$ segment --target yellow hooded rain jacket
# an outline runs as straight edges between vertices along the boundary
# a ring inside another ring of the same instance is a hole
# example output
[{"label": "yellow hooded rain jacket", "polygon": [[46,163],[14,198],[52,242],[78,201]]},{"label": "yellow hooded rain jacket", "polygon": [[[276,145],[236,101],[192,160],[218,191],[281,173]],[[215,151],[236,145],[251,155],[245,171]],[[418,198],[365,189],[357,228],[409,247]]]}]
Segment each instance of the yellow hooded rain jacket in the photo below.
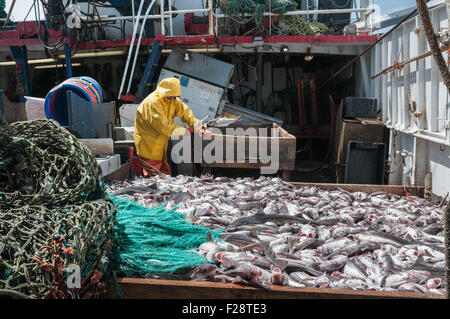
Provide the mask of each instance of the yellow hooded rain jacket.
[{"label": "yellow hooded rain jacket", "polygon": [[193,128],[200,121],[195,118],[191,109],[178,98],[172,101],[166,98],[172,96],[181,96],[181,88],[179,79],[175,78],[169,78],[161,81],[158,85],[156,90],[150,94],[142,101],[137,110],[134,125],[134,137],[137,154],[142,157],[152,160],[162,160],[166,152],[169,139],[172,135],[184,135],[185,129],[181,126],[174,125],[174,118],[178,116],[182,122],[186,123]]}]

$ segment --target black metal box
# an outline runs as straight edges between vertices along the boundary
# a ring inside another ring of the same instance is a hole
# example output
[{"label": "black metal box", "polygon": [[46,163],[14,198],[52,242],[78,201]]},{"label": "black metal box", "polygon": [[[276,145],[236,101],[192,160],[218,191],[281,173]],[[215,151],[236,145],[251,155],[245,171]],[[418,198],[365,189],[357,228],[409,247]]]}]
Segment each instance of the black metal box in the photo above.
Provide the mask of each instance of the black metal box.
[{"label": "black metal box", "polygon": [[354,141],[348,141],[345,174],[345,183],[354,184],[384,184],[385,159],[386,155],[386,144],[382,143],[378,143]]},{"label": "black metal box", "polygon": [[353,97],[345,97],[344,100],[344,108],[343,117],[346,118],[377,118],[377,99],[373,98]]}]

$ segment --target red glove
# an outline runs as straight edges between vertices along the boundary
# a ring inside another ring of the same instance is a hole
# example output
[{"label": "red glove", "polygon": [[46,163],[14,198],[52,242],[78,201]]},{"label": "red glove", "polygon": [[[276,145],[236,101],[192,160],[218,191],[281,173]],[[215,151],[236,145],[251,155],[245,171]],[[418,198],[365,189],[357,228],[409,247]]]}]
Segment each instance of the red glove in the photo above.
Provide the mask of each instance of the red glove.
[{"label": "red glove", "polygon": [[190,135],[193,134],[194,130],[194,128],[192,127],[188,127],[186,130],[186,135]]},{"label": "red glove", "polygon": [[211,132],[211,131],[205,128],[202,128],[199,132],[198,134],[201,136],[203,136],[203,135],[207,137],[210,137],[212,133]]}]

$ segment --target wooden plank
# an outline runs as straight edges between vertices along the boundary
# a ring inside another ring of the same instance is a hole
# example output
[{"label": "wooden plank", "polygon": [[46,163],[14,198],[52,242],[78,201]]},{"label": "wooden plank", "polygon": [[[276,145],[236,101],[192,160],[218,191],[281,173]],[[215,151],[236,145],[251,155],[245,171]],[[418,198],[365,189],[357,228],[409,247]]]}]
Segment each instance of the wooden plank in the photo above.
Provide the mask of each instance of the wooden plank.
[{"label": "wooden plank", "polygon": [[[324,190],[335,190],[339,188],[352,192],[356,192],[359,191],[369,193],[375,192],[382,191],[393,194],[404,196],[406,195],[405,188],[411,196],[424,197],[424,186],[409,187],[405,187],[400,185],[379,185],[357,184],[346,184],[324,183],[316,183],[294,182],[289,183],[298,187],[317,187]],[[109,182],[113,180],[125,180],[131,178],[130,171],[130,163],[125,163],[116,171],[110,174],[103,177],[103,182]]]},{"label": "wooden plank", "polygon": [[[330,125],[328,124],[318,124],[320,125],[314,127],[314,135],[323,136],[328,136],[330,131]],[[287,132],[292,135],[306,135],[305,130],[300,128],[297,124],[287,124],[286,127]]]},{"label": "wooden plank", "polygon": [[[298,187],[310,187],[314,186],[324,190],[335,190],[339,188],[352,192],[356,192],[359,191],[369,193],[380,191],[388,192],[389,193],[403,196],[406,195],[405,188],[411,196],[424,197],[424,186],[409,187],[405,187],[400,185],[379,185],[357,184],[346,184],[324,183],[315,183],[293,182],[289,183]],[[113,180],[125,180],[130,178],[130,163],[125,163],[116,171],[110,174],[103,177],[103,182],[109,182]]]},{"label": "wooden plank", "polygon": [[377,125],[384,126],[384,123],[381,121],[377,119],[373,118],[356,118],[354,119],[358,122],[357,123],[373,125]]},{"label": "wooden plank", "polygon": [[[207,168],[208,167],[226,168],[247,169],[259,169],[263,167],[268,167],[272,164],[270,163],[265,164],[259,163],[251,163],[247,161],[243,163],[236,163],[238,162],[232,163],[206,163],[206,162],[201,164],[201,167]],[[279,171],[280,170],[294,170],[295,168],[295,163],[282,163],[280,162],[278,166]]]},{"label": "wooden plank", "polygon": [[131,178],[130,163],[128,162],[124,164],[123,164],[119,169],[107,175],[102,177],[103,182],[105,183],[109,183],[115,180],[116,181],[123,181]]},{"label": "wooden plank", "polygon": [[[118,278],[117,282],[123,299],[186,299],[187,297],[191,299],[306,299],[338,299],[387,298],[392,299],[396,298],[421,299],[444,299],[446,297],[422,295],[406,292],[390,292],[334,289],[328,288],[298,288],[279,286],[271,286],[269,290],[227,283],[185,281],[148,279],[138,278]],[[106,298],[116,299],[116,284],[112,281],[107,284],[107,291]]]},{"label": "wooden plank", "polygon": [[293,171],[289,170],[283,170],[281,173],[281,178],[285,181],[289,182],[291,179],[291,172]]},{"label": "wooden plank", "polygon": [[405,196],[407,191],[409,196],[415,196],[423,198],[424,196],[424,187],[422,186],[407,187],[399,185],[382,185],[360,184],[344,184],[322,183],[309,183],[291,182],[290,184],[300,187],[317,187],[324,190],[335,190],[339,188],[343,189],[350,192],[364,192],[369,193],[382,191],[387,193]]},{"label": "wooden plank", "polygon": [[[202,151],[211,143],[216,139],[221,139],[224,143],[223,148],[221,162],[207,163],[203,157],[201,165],[203,167],[243,168],[256,169],[272,165],[269,163],[265,164],[261,163],[260,159],[252,159],[253,154],[249,154],[250,146],[254,146],[258,151],[260,143],[267,145],[267,152],[271,154],[271,147],[273,139],[278,139],[279,169],[284,170],[291,170],[295,169],[295,158],[296,138],[285,130],[274,123],[267,123],[259,124],[235,124],[228,127],[227,128],[241,128],[245,131],[251,128],[255,128],[257,134],[259,128],[271,128],[278,129],[281,137],[259,136],[252,136],[244,135],[240,136],[221,134],[212,134],[211,139],[202,141]],[[237,158],[230,162],[226,161],[227,152],[233,151],[234,156],[238,154],[237,149],[238,145],[244,149],[244,162],[239,164]],[[222,128],[218,128],[222,133],[226,133],[226,128]],[[227,144],[232,142],[233,148],[230,148]],[[256,163],[251,163],[250,161],[256,161]]]}]

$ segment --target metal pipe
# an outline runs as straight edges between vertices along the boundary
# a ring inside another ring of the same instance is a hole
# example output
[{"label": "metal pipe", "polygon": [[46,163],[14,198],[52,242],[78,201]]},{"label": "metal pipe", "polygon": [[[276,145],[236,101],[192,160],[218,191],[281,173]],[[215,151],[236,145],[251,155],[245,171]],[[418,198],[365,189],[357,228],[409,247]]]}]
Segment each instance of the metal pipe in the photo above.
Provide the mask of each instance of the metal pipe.
[{"label": "metal pipe", "polygon": [[[119,50],[117,51],[96,52],[90,53],[78,53],[73,56],[72,55],[72,59],[83,58],[97,57],[112,56],[123,55],[127,51]],[[60,60],[65,58],[65,55],[58,55],[58,57],[56,58],[41,59],[29,60],[28,64],[38,64],[53,63],[60,62]],[[220,53],[224,50],[221,46],[220,48],[195,48],[187,49],[187,51],[198,53]],[[5,66],[14,66],[16,65],[15,61],[6,61],[4,62],[0,62],[0,67]],[[165,49],[160,53],[165,54],[170,54],[172,51],[172,49]]]},{"label": "metal pipe", "polygon": [[[132,19],[132,16],[121,16],[117,17],[103,17],[91,19],[85,17],[81,17],[81,20],[87,22],[113,22],[123,20],[128,20]],[[169,13],[174,14],[195,13],[209,12],[209,9],[187,9],[185,10],[180,10],[164,11],[163,14],[163,18],[169,18]],[[162,14],[157,15],[151,14],[153,15],[147,15],[148,20],[149,19],[160,19]],[[144,16],[139,16],[141,17],[136,17],[136,20],[140,20],[144,18]]]},{"label": "metal pipe", "polygon": [[209,35],[214,35],[214,26],[213,11],[213,7],[212,0],[208,0],[208,15],[209,31]]},{"label": "metal pipe", "polygon": [[[72,59],[80,58],[99,57],[110,56],[114,56],[121,55],[126,53],[126,51],[120,50],[118,51],[94,52],[92,53],[78,53],[73,56],[72,55]],[[28,64],[38,64],[53,63],[60,62],[61,59],[65,59],[65,55],[58,55],[57,58],[38,59],[30,60],[29,59]],[[16,65],[15,61],[6,61],[4,62],[0,62],[0,67],[5,66],[14,66]]]},{"label": "metal pipe", "polygon": [[[45,59],[33,60],[28,61],[28,64],[35,64],[48,63],[57,62],[60,60],[56,59],[50,58],[49,59]],[[5,62],[0,62],[0,67],[3,66],[15,66],[16,64],[16,62],[14,61],[9,61]]]},{"label": "metal pipe", "polygon": [[[214,12],[212,12],[212,14],[215,19],[214,30],[215,28],[215,34],[218,38],[219,35],[218,20],[217,14]],[[216,10],[217,12],[217,9]]]},{"label": "metal pipe", "polygon": [[[280,14],[268,12],[264,12],[264,16],[278,16],[283,15],[281,16],[292,15],[303,15],[324,14],[329,14],[350,13],[354,13],[358,12],[371,13],[375,11],[372,9],[327,9],[325,10],[305,10],[289,11],[283,14]],[[222,18],[226,17],[226,15],[224,14],[218,14],[217,17]],[[245,13],[244,16],[252,16],[252,14]]]},{"label": "metal pipe", "polygon": [[[115,50],[113,51],[95,52],[77,53],[71,57],[73,58],[71,59],[78,58],[99,57],[111,56],[115,56],[124,54],[127,52],[124,50]],[[63,58],[66,56],[62,55],[58,55],[58,58]]]},{"label": "metal pipe", "polygon": [[[131,56],[134,44],[137,29],[137,25],[140,23],[136,23],[134,28],[133,30],[133,34],[132,39],[129,50],[125,68],[118,96],[118,99],[120,99],[120,96],[122,92],[125,82],[127,74],[127,72]],[[140,17],[144,1],[145,0],[141,0],[140,5],[138,11],[138,22]]]},{"label": "metal pipe", "polygon": [[165,14],[169,14],[170,13],[175,14],[192,13],[196,13],[207,12],[210,10],[208,9],[185,9],[181,10],[178,10],[164,11]]},{"label": "metal pipe", "polygon": [[[419,60],[430,56],[434,53],[431,50],[424,53],[406,60],[394,65],[390,66],[379,72],[371,77],[371,79],[374,79],[381,75],[393,70],[394,70],[399,67],[403,67],[405,65]],[[449,44],[445,44],[447,45],[443,45],[440,49],[440,52],[444,52],[448,50],[450,46]]]},{"label": "metal pipe", "polygon": [[164,35],[165,35],[165,31],[164,16],[164,4],[165,4],[164,0],[161,0],[160,3],[160,11],[161,15],[160,13],[161,19],[161,34]]},{"label": "metal pipe", "polygon": [[[172,14],[173,13],[169,13],[169,22],[170,32],[170,36],[173,36],[173,19]],[[168,0],[169,10],[169,12],[173,11],[172,10],[172,0]]]},{"label": "metal pipe", "polygon": [[[147,19],[145,17],[141,25],[141,28],[139,34],[139,39],[137,44],[136,49],[135,55],[131,72],[127,89],[127,93],[125,94],[128,94],[130,90],[135,69],[136,64],[139,53],[139,52],[141,41],[143,37],[142,35],[144,30],[145,24]],[[153,0],[148,7],[146,11],[146,15],[148,15],[149,11],[150,11],[154,4],[155,0]]]},{"label": "metal pipe", "polygon": [[132,10],[133,24],[133,28],[134,30],[134,26],[136,22],[135,15],[135,0],[131,0],[132,4]]},{"label": "metal pipe", "polygon": [[[57,64],[55,65],[41,65],[35,66],[32,68],[36,70],[39,69],[46,69],[57,68],[61,68],[65,66],[64,64]],[[81,66],[81,63],[73,63],[72,66],[75,67]],[[69,76],[68,77],[69,79]]]},{"label": "metal pipe", "polygon": [[[221,48],[210,48],[206,49],[206,48],[204,49],[188,49],[186,50],[190,52],[201,53],[219,53],[223,52],[223,49]],[[165,54],[170,54],[172,51],[172,49],[165,49],[160,53]]]},{"label": "metal pipe", "polygon": [[271,36],[271,29],[272,19],[271,4],[271,0],[269,0],[269,36]]},{"label": "metal pipe", "polygon": [[346,69],[361,57],[365,54],[376,45],[381,42],[381,41],[395,30],[402,24],[417,12],[417,8],[416,8],[404,18],[396,25],[390,30],[379,38],[373,44],[368,47],[360,54],[345,65],[335,73],[318,88],[318,90],[322,89],[326,84]]},{"label": "metal pipe", "polygon": [[[308,11],[304,10],[286,12],[285,14],[281,14],[265,12],[263,16],[295,15],[316,14],[327,14],[350,13],[360,12],[367,13],[371,13],[375,11],[372,9],[329,9],[325,10],[312,10]],[[147,19],[153,19],[170,18],[170,14],[198,13],[202,13],[209,12],[209,8],[207,9],[190,9],[178,10],[164,11],[158,15],[147,15]],[[123,20],[129,20],[134,18],[131,16],[121,16],[117,17],[101,17],[92,19],[85,17],[81,17],[81,20],[87,22],[113,22]],[[212,14],[217,18],[223,18],[228,17],[224,14]],[[144,18],[144,16],[135,17],[136,20],[140,20]],[[244,16],[253,16],[250,14],[244,14]]]},{"label": "metal pipe", "polygon": [[5,25],[7,24],[13,9],[15,5],[16,0],[13,0],[9,10],[5,21],[4,24]]},{"label": "metal pipe", "polygon": [[67,42],[64,46],[65,50],[66,71],[66,74],[67,78],[71,78],[73,73],[72,70],[72,69],[71,50],[68,43]]}]

